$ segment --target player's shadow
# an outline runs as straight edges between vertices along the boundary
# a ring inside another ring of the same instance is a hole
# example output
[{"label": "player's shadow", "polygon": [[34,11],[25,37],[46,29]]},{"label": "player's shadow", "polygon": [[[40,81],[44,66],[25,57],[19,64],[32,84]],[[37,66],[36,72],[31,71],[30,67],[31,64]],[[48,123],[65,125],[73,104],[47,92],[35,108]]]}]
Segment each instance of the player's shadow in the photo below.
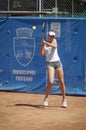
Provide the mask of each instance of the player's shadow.
[{"label": "player's shadow", "polygon": [[[49,106],[45,107],[44,105],[40,105],[28,104],[15,104],[15,106],[24,106],[36,108],[44,109],[45,108],[49,108],[56,107],[57,109],[57,106]],[[59,107],[60,107],[60,106],[59,105]]]},{"label": "player's shadow", "polygon": [[39,105],[29,104],[15,104],[15,106],[26,106],[36,108],[44,108],[44,106],[43,105]]}]

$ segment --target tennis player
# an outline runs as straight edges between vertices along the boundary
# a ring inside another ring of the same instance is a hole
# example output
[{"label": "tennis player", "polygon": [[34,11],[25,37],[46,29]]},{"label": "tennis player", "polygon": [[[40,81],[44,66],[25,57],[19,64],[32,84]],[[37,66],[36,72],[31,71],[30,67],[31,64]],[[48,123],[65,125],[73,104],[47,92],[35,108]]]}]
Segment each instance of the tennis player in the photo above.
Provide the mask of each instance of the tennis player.
[{"label": "tennis player", "polygon": [[41,46],[40,52],[40,56],[44,56],[45,54],[46,58],[46,65],[47,71],[48,81],[46,89],[46,92],[43,103],[44,106],[48,106],[48,97],[50,93],[50,91],[54,82],[54,74],[56,73],[60,86],[61,91],[62,95],[62,100],[61,104],[62,102],[62,107],[66,108],[67,107],[67,103],[65,91],[64,76],[62,64],[60,58],[58,54],[57,47],[57,42],[55,37],[55,33],[54,30],[50,30],[48,34],[48,36],[47,41],[42,41]]}]

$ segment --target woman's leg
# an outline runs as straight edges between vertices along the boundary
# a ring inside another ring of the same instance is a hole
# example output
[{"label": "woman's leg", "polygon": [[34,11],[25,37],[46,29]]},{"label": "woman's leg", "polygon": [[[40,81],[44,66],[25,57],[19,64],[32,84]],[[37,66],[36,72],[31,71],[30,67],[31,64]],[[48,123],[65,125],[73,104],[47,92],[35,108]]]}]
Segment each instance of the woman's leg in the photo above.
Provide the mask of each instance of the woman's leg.
[{"label": "woman's leg", "polygon": [[51,88],[54,81],[54,68],[48,68],[47,70],[48,82],[46,89],[46,92],[43,104],[44,106],[48,106],[48,96],[50,93]]},{"label": "woman's leg", "polygon": [[56,70],[56,74],[58,78],[61,90],[62,94],[63,100],[65,99],[65,88],[64,79],[64,75],[62,67],[61,67]]},{"label": "woman's leg", "polygon": [[62,99],[63,97],[62,102],[62,107],[66,108],[67,106],[66,96],[65,98],[66,94],[65,96],[65,90],[64,77],[63,69],[60,67],[60,68],[56,70],[56,74],[57,74],[60,86],[62,94]]},{"label": "woman's leg", "polygon": [[54,81],[54,72],[55,72],[54,68],[50,67],[52,68],[48,68],[47,70],[48,82],[46,89],[45,99],[46,97],[47,99],[50,92],[52,85]]}]

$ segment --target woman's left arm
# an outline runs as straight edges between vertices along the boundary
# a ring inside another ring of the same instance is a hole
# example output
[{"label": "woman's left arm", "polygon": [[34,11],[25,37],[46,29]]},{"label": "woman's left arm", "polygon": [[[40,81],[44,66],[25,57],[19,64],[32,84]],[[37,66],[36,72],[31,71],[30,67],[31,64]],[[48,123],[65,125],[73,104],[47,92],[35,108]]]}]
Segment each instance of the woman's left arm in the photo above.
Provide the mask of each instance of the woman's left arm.
[{"label": "woman's left arm", "polygon": [[57,48],[57,43],[56,39],[53,39],[53,44],[49,43],[51,42],[43,41],[43,43],[53,48]]}]

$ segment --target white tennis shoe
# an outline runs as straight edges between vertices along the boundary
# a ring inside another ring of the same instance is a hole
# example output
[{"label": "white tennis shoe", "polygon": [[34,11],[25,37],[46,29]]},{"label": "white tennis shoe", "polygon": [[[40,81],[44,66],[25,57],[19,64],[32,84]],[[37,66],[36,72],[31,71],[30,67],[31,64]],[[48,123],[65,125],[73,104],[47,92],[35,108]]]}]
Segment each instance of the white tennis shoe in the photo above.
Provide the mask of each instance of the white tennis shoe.
[{"label": "white tennis shoe", "polygon": [[65,99],[63,100],[62,101],[62,107],[65,108],[67,107],[67,100]]},{"label": "white tennis shoe", "polygon": [[[63,100],[62,101],[62,107],[65,108],[67,107],[67,100],[65,99]],[[47,107],[48,105],[48,98],[44,98],[43,105]]]},{"label": "white tennis shoe", "polygon": [[44,98],[43,104],[44,106],[48,106],[48,98]]}]

